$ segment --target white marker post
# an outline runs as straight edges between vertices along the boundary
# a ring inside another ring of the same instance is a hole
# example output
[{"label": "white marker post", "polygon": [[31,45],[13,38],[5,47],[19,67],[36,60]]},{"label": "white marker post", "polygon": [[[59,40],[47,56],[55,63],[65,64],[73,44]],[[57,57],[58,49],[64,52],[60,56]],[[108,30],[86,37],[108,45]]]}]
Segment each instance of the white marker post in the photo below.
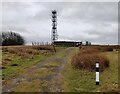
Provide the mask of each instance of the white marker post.
[{"label": "white marker post", "polygon": [[99,85],[99,62],[96,62],[96,85]]}]

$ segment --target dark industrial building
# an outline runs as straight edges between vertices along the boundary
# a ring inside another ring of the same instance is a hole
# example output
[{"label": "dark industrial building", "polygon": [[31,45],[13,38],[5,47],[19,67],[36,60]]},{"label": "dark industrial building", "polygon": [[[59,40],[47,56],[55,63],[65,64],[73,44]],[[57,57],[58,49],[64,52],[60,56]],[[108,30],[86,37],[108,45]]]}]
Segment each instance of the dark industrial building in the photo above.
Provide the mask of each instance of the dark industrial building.
[{"label": "dark industrial building", "polygon": [[63,46],[76,47],[80,46],[81,44],[82,46],[82,42],[70,41],[54,41],[54,45]]}]

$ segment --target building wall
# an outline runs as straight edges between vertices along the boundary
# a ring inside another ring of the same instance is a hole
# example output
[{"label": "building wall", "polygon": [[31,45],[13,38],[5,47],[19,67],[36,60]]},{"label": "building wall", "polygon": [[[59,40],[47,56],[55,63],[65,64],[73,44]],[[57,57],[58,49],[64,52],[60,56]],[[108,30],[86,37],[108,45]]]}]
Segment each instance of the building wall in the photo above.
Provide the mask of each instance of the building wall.
[{"label": "building wall", "polygon": [[55,41],[54,43],[55,45],[64,46],[73,47],[78,46],[82,44],[81,42],[77,42],[69,41]]}]

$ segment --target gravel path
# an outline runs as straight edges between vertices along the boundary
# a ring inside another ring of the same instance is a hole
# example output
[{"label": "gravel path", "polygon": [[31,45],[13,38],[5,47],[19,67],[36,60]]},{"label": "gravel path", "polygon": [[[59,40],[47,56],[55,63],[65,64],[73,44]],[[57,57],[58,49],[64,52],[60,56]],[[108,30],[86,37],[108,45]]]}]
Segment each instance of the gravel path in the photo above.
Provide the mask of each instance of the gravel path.
[{"label": "gravel path", "polygon": [[[62,74],[61,74],[65,64],[69,58],[70,55],[74,52],[74,48],[68,48],[63,50],[59,52],[58,52],[54,55],[50,57],[45,60],[39,61],[41,62],[37,64],[33,67],[29,69],[29,71],[24,74],[17,77],[13,79],[12,78],[12,83],[8,84],[3,86],[3,92],[9,92],[14,91],[14,88],[19,86],[23,81],[30,82],[34,80],[46,81],[47,82],[47,86],[44,88],[43,88],[42,92],[62,92],[64,90],[62,86],[63,85]],[[52,74],[40,77],[34,77],[34,76],[31,78],[27,77],[32,74],[33,74],[34,71],[42,69],[43,68],[50,68],[54,69],[51,71],[55,74]],[[47,66],[45,65],[50,63],[48,62],[57,62],[58,64],[58,66]],[[62,58],[59,57],[62,55]]]}]

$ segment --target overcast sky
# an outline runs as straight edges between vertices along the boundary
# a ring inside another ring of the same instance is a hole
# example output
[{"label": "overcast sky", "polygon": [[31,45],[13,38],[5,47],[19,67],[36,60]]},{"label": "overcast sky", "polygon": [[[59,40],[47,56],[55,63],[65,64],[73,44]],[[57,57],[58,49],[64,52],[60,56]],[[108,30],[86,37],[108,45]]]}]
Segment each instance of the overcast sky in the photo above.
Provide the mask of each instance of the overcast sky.
[{"label": "overcast sky", "polygon": [[48,2],[50,3],[44,2],[6,2],[2,3],[2,32],[8,31],[9,30],[20,33],[26,40],[26,43],[29,44],[32,42],[51,41],[51,23],[52,25],[51,18],[51,10],[53,9],[57,10],[58,25],[58,29],[57,29],[59,40],[65,40],[86,41],[91,41],[92,43],[103,44],[118,44],[118,3],[108,2],[104,3],[100,2],[83,2],[85,3],[79,2],[62,2],[64,3],[56,2]]}]

